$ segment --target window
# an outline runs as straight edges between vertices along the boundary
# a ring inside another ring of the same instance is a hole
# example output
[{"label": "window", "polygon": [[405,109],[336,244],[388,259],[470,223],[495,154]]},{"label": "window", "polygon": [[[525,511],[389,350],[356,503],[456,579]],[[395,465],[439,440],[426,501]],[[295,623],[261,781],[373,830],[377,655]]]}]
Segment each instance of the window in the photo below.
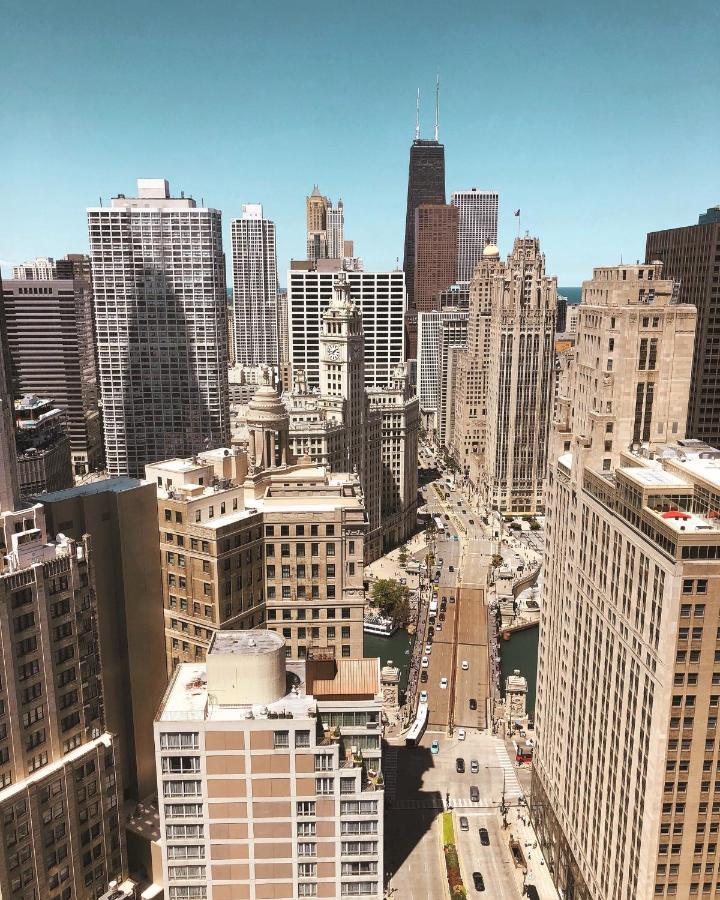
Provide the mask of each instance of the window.
[{"label": "window", "polygon": [[316,779],[316,793],[320,795],[330,795],[334,793],[334,778],[330,777],[321,777]]},{"label": "window", "polygon": [[295,747],[310,747],[310,732],[306,730],[300,730],[295,732]]},{"label": "window", "polygon": [[280,748],[284,749],[289,747],[289,731],[275,731],[273,734],[273,747],[276,749]]},{"label": "window", "polygon": [[317,855],[316,846],[315,842],[300,842],[297,844],[298,852],[299,856],[313,857]]},{"label": "window", "polygon": [[298,817],[315,816],[316,812],[316,801],[298,801],[296,804],[296,813]]}]

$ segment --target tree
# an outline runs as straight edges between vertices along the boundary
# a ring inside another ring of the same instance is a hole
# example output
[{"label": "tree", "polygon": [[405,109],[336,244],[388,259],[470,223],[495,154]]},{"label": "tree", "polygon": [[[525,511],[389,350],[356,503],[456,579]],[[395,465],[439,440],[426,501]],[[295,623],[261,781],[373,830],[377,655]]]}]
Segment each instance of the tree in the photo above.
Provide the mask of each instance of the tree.
[{"label": "tree", "polygon": [[503,564],[503,557],[499,554],[494,554],[492,558],[492,565],[495,569]]},{"label": "tree", "polygon": [[401,567],[405,567],[407,563],[409,555],[407,544],[403,544],[400,548],[398,557],[399,563]]},{"label": "tree", "polygon": [[431,543],[436,535],[437,533],[437,525],[432,517],[427,524],[425,530],[425,535],[426,543]]},{"label": "tree", "polygon": [[380,579],[373,584],[371,591],[371,605],[378,608],[382,614],[391,618],[396,622],[404,624],[410,620],[411,614],[409,599],[410,593],[408,588],[391,579]]}]

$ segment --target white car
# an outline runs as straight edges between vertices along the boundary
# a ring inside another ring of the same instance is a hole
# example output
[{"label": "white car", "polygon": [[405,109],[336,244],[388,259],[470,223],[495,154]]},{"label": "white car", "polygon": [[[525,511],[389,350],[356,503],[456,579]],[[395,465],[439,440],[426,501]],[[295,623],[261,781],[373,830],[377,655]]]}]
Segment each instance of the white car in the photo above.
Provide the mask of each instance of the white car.
[{"label": "white car", "polygon": [[448,685],[448,680],[446,677],[442,677],[440,681],[440,688],[442,689],[446,689]]},{"label": "white car", "polygon": [[425,645],[425,647],[424,651],[427,656],[431,655],[432,649],[432,645],[428,643],[428,644]]},{"label": "white car", "polygon": [[427,656],[423,656],[421,662],[421,667],[424,668],[428,668],[429,664],[429,661]]},{"label": "white car", "polygon": [[426,690],[422,690],[420,693],[419,702],[422,703],[427,703],[428,701],[428,695]]},{"label": "white car", "polygon": [[460,728],[458,731],[458,740],[463,741],[464,741],[466,737],[466,733],[464,728]]},{"label": "white car", "polygon": [[469,664],[467,660],[463,660],[461,664],[462,671],[463,670],[468,670],[469,668]]}]

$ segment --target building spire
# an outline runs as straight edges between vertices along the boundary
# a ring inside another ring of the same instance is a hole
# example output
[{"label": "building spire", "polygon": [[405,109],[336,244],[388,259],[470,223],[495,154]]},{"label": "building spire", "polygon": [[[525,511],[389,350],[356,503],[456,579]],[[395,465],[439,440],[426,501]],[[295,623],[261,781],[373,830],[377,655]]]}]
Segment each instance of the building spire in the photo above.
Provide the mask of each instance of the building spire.
[{"label": "building spire", "polygon": [[420,137],[420,90],[418,87],[417,91],[416,108],[416,119],[415,138],[416,142]]},{"label": "building spire", "polygon": [[435,117],[434,140],[438,143],[439,137],[439,88],[440,90],[439,74],[437,74],[436,79],[436,86],[435,109]]}]

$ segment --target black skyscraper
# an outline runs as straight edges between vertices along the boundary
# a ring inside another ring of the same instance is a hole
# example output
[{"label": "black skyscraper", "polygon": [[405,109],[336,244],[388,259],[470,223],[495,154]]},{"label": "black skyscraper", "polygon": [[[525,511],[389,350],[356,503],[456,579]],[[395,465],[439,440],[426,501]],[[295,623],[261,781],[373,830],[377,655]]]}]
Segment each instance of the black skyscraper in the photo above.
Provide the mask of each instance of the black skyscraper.
[{"label": "black skyscraper", "polygon": [[435,140],[427,140],[415,139],[411,147],[409,163],[404,260],[403,268],[405,273],[409,309],[414,309],[413,289],[414,285],[415,224],[415,210],[419,204],[445,204],[445,168],[444,145]]}]

